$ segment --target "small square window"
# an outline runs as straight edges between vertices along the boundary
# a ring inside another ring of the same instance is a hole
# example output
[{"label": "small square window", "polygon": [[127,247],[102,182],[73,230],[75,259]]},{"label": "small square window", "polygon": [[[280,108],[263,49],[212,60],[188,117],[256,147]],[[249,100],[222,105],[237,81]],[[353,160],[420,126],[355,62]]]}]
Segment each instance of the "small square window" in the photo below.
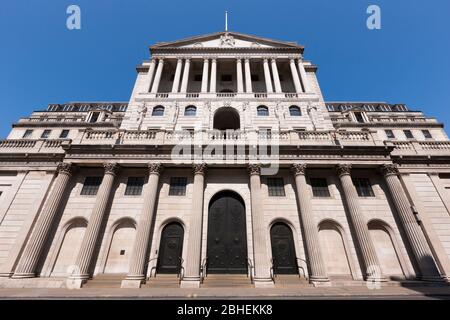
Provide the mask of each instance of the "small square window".
[{"label": "small square window", "polygon": [[84,182],[83,187],[81,191],[81,195],[96,195],[98,191],[102,181],[102,177],[86,177]]},{"label": "small square window", "polygon": [[120,250],[120,255],[123,255],[121,256],[125,255],[126,250],[125,252],[125,250]]},{"label": "small square window", "polygon": [[403,131],[407,139],[414,139],[414,137],[411,131],[412,130],[405,130]]},{"label": "small square window", "polygon": [[44,139],[46,139],[50,136],[51,130],[44,130],[42,134],[41,133],[41,138]]},{"label": "small square window", "polygon": [[385,130],[386,135],[388,139],[395,139],[395,136],[392,130]]},{"label": "small square window", "polygon": [[327,180],[324,178],[311,178],[310,181],[312,189],[313,195],[315,197],[330,197],[330,193],[328,187]]},{"label": "small square window", "polygon": [[429,130],[422,130],[423,136],[424,134],[425,139],[431,139],[433,138]]},{"label": "small square window", "polygon": [[353,178],[353,183],[356,189],[357,193],[359,197],[373,197],[375,196],[369,179],[363,178]]},{"label": "small square window", "polygon": [[267,180],[268,190],[269,196],[285,196],[284,183],[282,178],[268,178]]},{"label": "small square window", "polygon": [[363,116],[361,112],[354,112],[355,117],[357,122],[360,123],[364,123],[365,121]]},{"label": "small square window", "polygon": [[133,196],[137,195],[141,195],[142,193],[144,182],[144,177],[129,177],[127,181],[127,187],[126,185],[125,195],[133,195]]},{"label": "small square window", "polygon": [[221,76],[221,81],[226,82],[231,82],[232,80],[232,75],[226,74],[225,74]]},{"label": "small square window", "polygon": [[59,138],[63,139],[67,138],[69,134],[69,130],[62,130],[60,134]]},{"label": "small square window", "polygon": [[171,177],[170,182],[169,195],[172,196],[185,196],[186,193],[187,179],[186,177]]},{"label": "small square window", "polygon": [[202,81],[202,74],[196,74],[194,77],[194,81],[198,82]]},{"label": "small square window", "polygon": [[25,131],[22,137],[23,138],[30,138],[32,136],[33,130],[28,129],[28,130]]}]

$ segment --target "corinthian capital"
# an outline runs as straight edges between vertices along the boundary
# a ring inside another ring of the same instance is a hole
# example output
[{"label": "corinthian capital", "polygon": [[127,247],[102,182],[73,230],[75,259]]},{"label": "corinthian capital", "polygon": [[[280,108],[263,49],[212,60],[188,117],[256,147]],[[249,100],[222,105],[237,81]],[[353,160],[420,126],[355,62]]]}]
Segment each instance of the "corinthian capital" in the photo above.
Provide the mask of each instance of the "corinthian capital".
[{"label": "corinthian capital", "polygon": [[335,168],[337,173],[339,177],[343,175],[350,175],[352,166],[350,165],[352,164],[337,164]]},{"label": "corinthian capital", "polygon": [[149,174],[155,174],[160,175],[160,174],[163,170],[163,165],[160,163],[149,163],[148,166],[148,170]]},{"label": "corinthian capital", "polygon": [[396,164],[383,164],[380,168],[380,170],[384,176],[394,175],[398,175],[399,172],[398,167]]},{"label": "corinthian capital", "polygon": [[248,171],[250,175],[260,175],[261,173],[261,165],[259,164],[249,164],[248,167]]},{"label": "corinthian capital", "polygon": [[200,174],[203,175],[205,174],[207,169],[207,165],[205,163],[202,163],[198,164],[194,164],[193,167],[194,175]]},{"label": "corinthian capital", "polygon": [[295,163],[297,164],[293,164],[291,170],[292,168],[292,172],[297,176],[298,175],[305,175],[305,173],[307,165],[303,163]]},{"label": "corinthian capital", "polygon": [[103,167],[104,165],[105,174],[109,174],[116,175],[119,169],[119,165],[116,163],[104,163]]},{"label": "corinthian capital", "polygon": [[72,163],[66,163],[62,162],[57,164],[57,170],[58,174],[62,174],[71,175],[73,174],[76,168]]}]

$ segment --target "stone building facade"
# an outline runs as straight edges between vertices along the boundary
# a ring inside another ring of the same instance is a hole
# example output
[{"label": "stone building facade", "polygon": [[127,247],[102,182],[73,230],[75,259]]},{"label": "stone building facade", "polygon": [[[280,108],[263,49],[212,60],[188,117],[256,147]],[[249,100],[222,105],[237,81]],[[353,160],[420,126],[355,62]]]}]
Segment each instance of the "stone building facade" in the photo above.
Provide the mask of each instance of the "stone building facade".
[{"label": "stone building facade", "polygon": [[374,102],[325,102],[316,76],[317,66],[303,58],[303,46],[232,32],[222,32],[151,46],[151,59],[138,66],[135,86],[128,102],[82,102],[51,105],[15,123],[7,139],[0,141],[0,287],[82,287],[108,276],[121,287],[139,287],[174,277],[176,287],[198,287],[222,276],[226,282],[243,281],[258,287],[275,285],[285,276],[290,284],[334,285],[367,281],[449,281],[450,270],[450,143],[441,123],[403,105]]}]

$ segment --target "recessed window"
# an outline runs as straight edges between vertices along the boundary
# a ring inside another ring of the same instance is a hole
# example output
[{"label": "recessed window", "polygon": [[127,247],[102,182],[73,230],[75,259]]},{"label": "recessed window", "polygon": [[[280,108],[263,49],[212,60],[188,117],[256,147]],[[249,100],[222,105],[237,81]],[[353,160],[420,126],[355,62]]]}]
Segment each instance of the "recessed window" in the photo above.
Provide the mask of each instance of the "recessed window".
[{"label": "recessed window", "polygon": [[22,137],[23,138],[30,138],[32,136],[33,130],[29,129],[25,131]]},{"label": "recessed window", "polygon": [[395,136],[392,130],[385,130],[385,133],[388,139],[395,139]]},{"label": "recessed window", "polygon": [[51,130],[44,130],[41,135],[42,140],[43,139],[46,139],[50,136]]},{"label": "recessed window", "polygon": [[433,138],[429,130],[422,130],[422,132],[424,136],[425,139],[431,139]]},{"label": "recessed window", "polygon": [[316,197],[330,197],[330,193],[328,187],[327,180],[324,178],[310,178],[311,187],[312,187],[313,196]]},{"label": "recessed window", "polygon": [[365,121],[363,116],[361,112],[354,112],[355,117],[357,122],[360,123],[364,123]]},{"label": "recessed window", "polygon": [[186,193],[187,179],[186,177],[171,177],[170,182],[169,195],[172,196],[185,196]]},{"label": "recessed window", "polygon": [[155,106],[152,111],[152,116],[164,116],[164,107],[162,106]]},{"label": "recessed window", "polygon": [[133,196],[137,195],[141,195],[142,193],[144,182],[144,177],[128,177],[127,184],[125,192],[125,195],[133,195]]},{"label": "recessed window", "polygon": [[259,75],[255,74],[251,74],[251,79],[252,83],[254,81],[259,81]]},{"label": "recessed window", "polygon": [[406,138],[409,139],[414,139],[414,137],[411,131],[412,130],[406,130],[402,131],[404,132]]},{"label": "recessed window", "polygon": [[125,252],[125,250],[120,250],[120,255],[125,255],[126,250]]},{"label": "recessed window", "polygon": [[196,116],[196,112],[197,108],[196,107],[191,105],[192,106],[187,106],[185,109],[184,115],[187,116]]},{"label": "recessed window", "polygon": [[202,81],[202,74],[196,74],[194,77],[194,81],[198,82]]},{"label": "recessed window", "polygon": [[64,129],[64,130],[61,131],[59,138],[63,139],[67,138],[69,134],[69,130]]},{"label": "recessed window", "polygon": [[86,177],[84,182],[83,187],[81,191],[81,195],[96,195],[98,191],[102,181],[102,177]]},{"label": "recessed window", "polygon": [[100,112],[93,112],[89,121],[91,123],[96,123],[98,121],[100,114]]},{"label": "recessed window", "polygon": [[359,197],[373,197],[375,196],[369,179],[365,178],[353,178],[353,183],[356,189],[357,193]]},{"label": "recessed window", "polygon": [[284,183],[282,178],[268,178],[267,180],[268,190],[269,196],[275,196],[273,197],[280,196],[285,196]]},{"label": "recessed window", "polygon": [[257,109],[257,115],[260,116],[269,116],[269,112],[268,107],[264,106],[258,106]]},{"label": "recessed window", "polygon": [[231,82],[232,80],[232,75],[228,74],[225,74],[221,75],[221,81],[226,82]]},{"label": "recessed window", "polygon": [[289,109],[290,116],[301,116],[301,109],[297,106],[290,106]]}]

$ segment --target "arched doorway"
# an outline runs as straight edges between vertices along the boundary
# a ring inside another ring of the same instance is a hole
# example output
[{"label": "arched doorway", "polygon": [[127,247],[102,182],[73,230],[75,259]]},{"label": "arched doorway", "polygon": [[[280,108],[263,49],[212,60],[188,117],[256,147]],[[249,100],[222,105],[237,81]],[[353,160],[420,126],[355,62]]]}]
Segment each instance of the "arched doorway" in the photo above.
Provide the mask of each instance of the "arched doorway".
[{"label": "arched doorway", "polygon": [[105,273],[113,274],[118,273],[126,273],[129,268],[129,260],[134,242],[136,232],[134,223],[129,220],[124,220],[115,228],[112,236],[110,245],[105,265],[104,272]]},{"label": "arched doorway", "polygon": [[161,234],[161,238],[158,256],[157,272],[164,274],[175,274],[179,272],[181,264],[182,251],[183,247],[184,230],[180,223],[174,222],[165,226]]},{"label": "arched doorway", "polygon": [[212,198],[209,205],[208,224],[207,255],[208,259],[207,261],[208,273],[225,274],[247,274],[247,243],[245,205],[241,197],[236,193],[229,191],[225,191],[217,194]]},{"label": "arched doorway", "polygon": [[271,228],[270,232],[271,236],[271,242],[273,263],[274,269],[275,274],[297,274],[298,270],[296,258],[295,248],[292,231],[290,227],[284,223],[279,222],[274,224]]},{"label": "arched doorway", "polygon": [[215,112],[214,117],[213,128],[217,130],[236,130],[240,129],[240,118],[238,113],[234,108],[228,107],[222,107]]}]

